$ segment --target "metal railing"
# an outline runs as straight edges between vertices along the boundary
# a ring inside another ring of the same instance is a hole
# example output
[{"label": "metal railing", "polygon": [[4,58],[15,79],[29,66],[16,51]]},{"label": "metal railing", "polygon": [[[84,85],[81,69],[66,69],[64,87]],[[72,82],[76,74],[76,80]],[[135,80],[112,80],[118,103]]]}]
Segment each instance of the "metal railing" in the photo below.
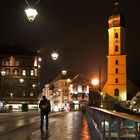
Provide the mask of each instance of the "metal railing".
[{"label": "metal railing", "polygon": [[[98,140],[100,139],[101,140],[140,140],[140,117],[135,115],[132,115],[124,113],[107,110],[101,108],[91,107],[87,107],[86,110],[86,115],[88,116],[88,120],[90,120],[90,125],[92,124],[94,127],[94,131],[95,129],[99,136]],[[92,130],[89,131],[92,133]]]}]

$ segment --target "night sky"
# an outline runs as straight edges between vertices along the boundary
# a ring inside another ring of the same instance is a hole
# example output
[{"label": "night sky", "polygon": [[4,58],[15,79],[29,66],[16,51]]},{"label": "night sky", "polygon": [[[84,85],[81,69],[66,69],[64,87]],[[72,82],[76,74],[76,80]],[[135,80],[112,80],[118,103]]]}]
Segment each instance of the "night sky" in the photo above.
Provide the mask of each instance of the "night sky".
[{"label": "night sky", "polygon": [[[114,7],[114,0],[41,0],[35,7],[38,11],[39,14],[36,18],[34,22],[29,22],[23,10],[28,6],[24,0],[3,0],[0,4],[0,46],[6,44],[19,44],[34,51],[39,50],[41,56],[43,60],[41,70],[41,79],[42,85],[47,83],[60,73],[62,69],[70,69],[75,72],[80,73],[86,76],[91,79],[93,77],[98,77],[98,70],[100,64],[102,73],[101,71],[103,81],[106,81],[107,67],[108,41],[108,20],[109,16],[113,13]],[[140,16],[139,12],[140,0],[121,0],[121,5],[120,10],[126,19],[126,40],[127,66],[128,76],[131,78],[136,78],[140,79],[140,47],[139,43],[140,37]],[[58,51],[59,55],[59,59],[54,62],[51,58],[51,53],[54,51]],[[34,5],[38,0],[28,0],[30,5]]]}]

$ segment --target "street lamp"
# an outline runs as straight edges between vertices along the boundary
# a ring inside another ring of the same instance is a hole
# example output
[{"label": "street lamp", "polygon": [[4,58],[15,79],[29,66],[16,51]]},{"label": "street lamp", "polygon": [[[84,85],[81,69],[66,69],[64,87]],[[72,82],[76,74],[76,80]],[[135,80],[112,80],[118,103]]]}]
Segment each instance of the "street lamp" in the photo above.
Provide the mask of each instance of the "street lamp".
[{"label": "street lamp", "polygon": [[62,74],[65,75],[66,75],[67,71],[66,70],[62,70]]},{"label": "street lamp", "polygon": [[7,73],[3,70],[1,72],[2,77],[3,76]]},{"label": "street lamp", "polygon": [[[97,90],[96,92],[94,91],[94,92],[99,94],[97,94],[98,96],[97,97],[100,98],[100,103],[100,107],[103,107],[102,102],[102,92],[100,90],[101,86],[100,88],[100,83],[99,79],[98,79],[95,78],[91,80],[91,84],[94,86],[94,90]],[[96,98],[96,100],[99,100],[99,99]],[[99,97],[99,96],[100,96],[101,97]]]},{"label": "street lamp", "polygon": [[[37,10],[35,8],[31,7],[27,0],[25,0],[25,1],[28,6],[28,8],[24,10],[29,21],[32,22],[33,22],[35,18],[38,14]],[[40,0],[39,0],[34,4],[37,5],[38,4]]]},{"label": "street lamp", "polygon": [[96,86],[99,85],[99,80],[95,78],[96,79],[92,79],[91,81],[92,85]]},{"label": "street lamp", "polygon": [[28,19],[30,22],[34,21],[35,18],[38,14],[36,10],[36,9],[30,7],[24,10]]},{"label": "street lamp", "polygon": [[57,60],[58,56],[59,56],[58,53],[54,52],[51,54],[53,60]]}]

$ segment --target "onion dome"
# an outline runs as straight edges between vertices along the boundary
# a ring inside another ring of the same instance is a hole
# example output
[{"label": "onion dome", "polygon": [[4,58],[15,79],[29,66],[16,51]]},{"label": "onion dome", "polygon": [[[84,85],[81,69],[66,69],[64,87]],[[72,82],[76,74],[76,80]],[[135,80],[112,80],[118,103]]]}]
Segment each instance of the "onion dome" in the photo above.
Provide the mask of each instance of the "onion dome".
[{"label": "onion dome", "polygon": [[119,4],[118,0],[116,0],[115,5],[115,9],[113,15],[112,13],[112,17],[111,15],[108,20],[109,28],[116,27],[125,27],[125,19],[122,15],[119,10]]}]

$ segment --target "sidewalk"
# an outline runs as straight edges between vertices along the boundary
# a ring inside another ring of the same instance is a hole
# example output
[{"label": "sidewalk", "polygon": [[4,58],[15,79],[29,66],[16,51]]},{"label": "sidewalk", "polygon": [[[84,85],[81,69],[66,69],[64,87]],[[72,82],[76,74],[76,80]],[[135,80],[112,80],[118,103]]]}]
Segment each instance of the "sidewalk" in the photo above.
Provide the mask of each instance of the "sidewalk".
[{"label": "sidewalk", "polygon": [[70,112],[66,114],[62,115],[57,115],[57,117],[51,117],[50,120],[49,130],[47,133],[46,130],[43,130],[43,132],[40,131],[40,129],[35,130],[26,140],[91,140],[86,119],[85,118],[82,114],[83,113],[79,112],[75,111],[77,112]]}]

